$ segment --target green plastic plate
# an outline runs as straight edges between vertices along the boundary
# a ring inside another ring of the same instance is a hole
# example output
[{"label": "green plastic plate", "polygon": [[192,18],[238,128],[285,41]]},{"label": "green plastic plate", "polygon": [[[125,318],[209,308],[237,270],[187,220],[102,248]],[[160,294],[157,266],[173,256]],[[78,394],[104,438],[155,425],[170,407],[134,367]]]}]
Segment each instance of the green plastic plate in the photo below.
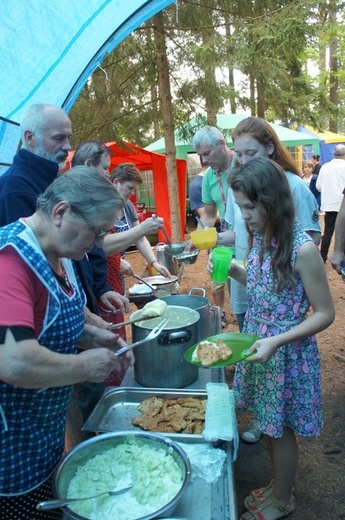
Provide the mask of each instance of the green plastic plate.
[{"label": "green plastic plate", "polygon": [[225,333],[216,335],[206,338],[203,341],[215,342],[219,338],[230,347],[232,351],[232,355],[228,358],[206,366],[196,361],[192,361],[192,355],[200,342],[190,348],[185,352],[184,357],[185,360],[197,366],[205,368],[217,368],[229,366],[245,359],[250,355],[246,351],[260,338],[255,335],[244,333]]}]

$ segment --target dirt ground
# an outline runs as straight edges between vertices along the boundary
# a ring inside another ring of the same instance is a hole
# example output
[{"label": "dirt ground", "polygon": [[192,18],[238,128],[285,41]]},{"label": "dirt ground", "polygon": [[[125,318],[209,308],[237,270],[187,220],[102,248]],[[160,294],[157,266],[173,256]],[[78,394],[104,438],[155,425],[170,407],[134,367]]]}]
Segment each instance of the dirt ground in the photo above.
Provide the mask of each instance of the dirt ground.
[{"label": "dirt ground", "polygon": [[[327,261],[326,268],[336,310],[336,317],[332,326],[318,335],[318,342],[322,361],[324,426],[321,437],[313,440],[298,439],[300,451],[299,467],[295,489],[295,495],[298,509],[288,517],[292,520],[345,520],[345,405],[345,324],[344,320],[345,298],[345,285]],[[235,481],[239,515],[244,513],[243,500],[251,490],[269,482],[271,473],[265,444],[262,440],[252,446],[241,441],[238,457],[235,463]],[[212,301],[209,276],[206,271],[207,251],[201,251],[195,264],[185,266],[178,294],[187,294],[192,287],[203,287],[206,291],[206,297]],[[138,252],[130,252],[126,258],[132,265],[137,274],[145,274],[145,260]],[[224,332],[238,331],[236,320],[227,302],[226,309],[228,324]],[[248,418],[244,414],[238,416],[239,432],[248,424]],[[231,387],[232,369],[228,369],[228,382]],[[134,284],[133,279],[127,279],[127,287]],[[136,306],[131,304],[132,311],[136,310]]]}]

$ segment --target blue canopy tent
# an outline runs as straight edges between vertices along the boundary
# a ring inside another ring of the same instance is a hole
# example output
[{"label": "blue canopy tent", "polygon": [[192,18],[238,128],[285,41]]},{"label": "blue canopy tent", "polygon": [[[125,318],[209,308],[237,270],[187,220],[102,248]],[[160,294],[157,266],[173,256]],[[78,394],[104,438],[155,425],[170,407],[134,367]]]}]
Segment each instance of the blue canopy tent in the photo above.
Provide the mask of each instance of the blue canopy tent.
[{"label": "blue canopy tent", "polygon": [[14,157],[19,141],[19,133],[15,123],[20,123],[23,110],[27,105],[43,102],[57,105],[69,111],[92,73],[102,62],[106,54],[112,50],[131,32],[162,9],[171,4],[174,0],[133,0],[126,2],[122,0],[61,0],[45,0],[32,0],[28,3],[21,0],[7,1],[1,12],[0,52],[0,83],[2,87],[0,99],[0,135],[0,163],[7,164],[8,156]]},{"label": "blue canopy tent", "polygon": [[[342,136],[329,131],[320,132],[307,125],[303,125],[299,124],[297,130],[306,134],[317,137],[319,139],[320,155],[320,161],[322,164],[331,161],[334,157],[334,149],[337,144],[345,144],[345,136]],[[304,158],[309,159],[313,154],[308,147],[304,153],[308,155]]]}]

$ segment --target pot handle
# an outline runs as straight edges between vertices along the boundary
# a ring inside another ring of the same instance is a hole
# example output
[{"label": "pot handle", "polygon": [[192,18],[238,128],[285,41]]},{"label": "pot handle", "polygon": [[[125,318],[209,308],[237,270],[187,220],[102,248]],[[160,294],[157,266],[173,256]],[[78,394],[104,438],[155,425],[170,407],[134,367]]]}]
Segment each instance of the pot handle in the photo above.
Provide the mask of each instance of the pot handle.
[{"label": "pot handle", "polygon": [[183,330],[185,331],[166,332],[168,331],[163,332],[157,340],[160,345],[169,345],[172,343],[185,343],[190,340],[191,336],[191,332],[187,330]]},{"label": "pot handle", "polygon": [[189,295],[194,295],[194,292],[197,291],[201,292],[202,293],[202,297],[205,297],[206,295],[206,290],[202,288],[200,288],[194,287],[196,288],[191,288],[189,292]]}]

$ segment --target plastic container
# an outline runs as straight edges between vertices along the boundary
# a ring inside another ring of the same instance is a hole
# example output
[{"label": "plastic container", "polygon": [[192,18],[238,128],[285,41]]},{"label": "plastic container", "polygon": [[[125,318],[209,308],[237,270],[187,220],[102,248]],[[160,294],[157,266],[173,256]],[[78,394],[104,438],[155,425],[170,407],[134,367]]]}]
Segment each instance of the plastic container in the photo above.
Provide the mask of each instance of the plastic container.
[{"label": "plastic container", "polygon": [[212,259],[213,269],[211,275],[212,280],[218,283],[224,283],[227,281],[229,274],[228,275],[231,260],[232,258],[232,250],[226,247],[215,247],[212,252]]},{"label": "plastic container", "polygon": [[211,248],[216,244],[217,240],[217,232],[215,227],[210,228],[206,228],[194,231],[190,233],[190,237],[194,245],[198,249],[206,249],[206,250]]}]

